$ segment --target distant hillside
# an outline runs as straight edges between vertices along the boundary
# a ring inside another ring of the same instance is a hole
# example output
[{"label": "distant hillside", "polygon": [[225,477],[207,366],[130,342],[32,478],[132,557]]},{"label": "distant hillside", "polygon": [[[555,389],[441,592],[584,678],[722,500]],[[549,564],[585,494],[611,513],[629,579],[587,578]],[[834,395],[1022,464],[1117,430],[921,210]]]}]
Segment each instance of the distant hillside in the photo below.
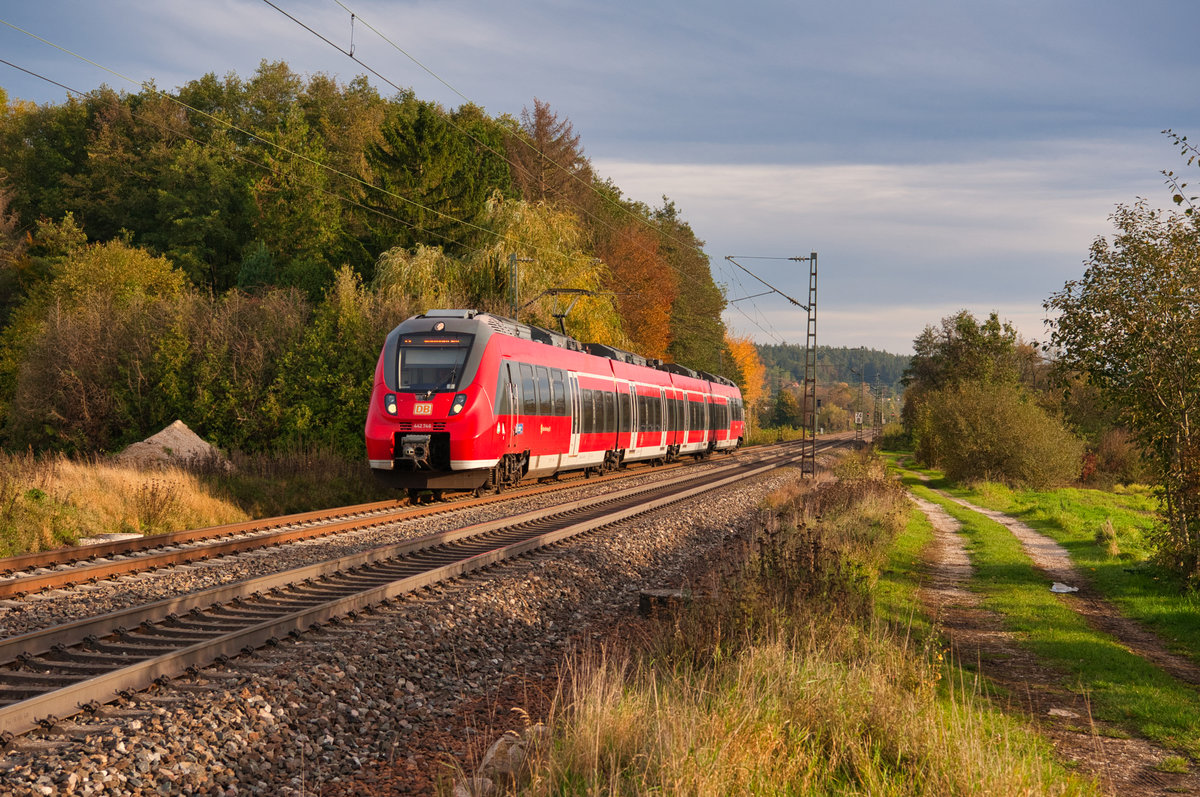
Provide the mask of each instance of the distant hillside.
[{"label": "distant hillside", "polygon": [[[872,385],[881,384],[896,392],[901,390],[900,380],[910,361],[910,357],[872,349],[818,346],[817,353],[817,377],[819,385],[834,382],[857,383],[860,378],[854,374],[861,374],[867,383]],[[761,361],[766,368],[772,392],[781,384],[802,380],[804,370],[804,347],[796,344],[758,344],[757,348]]]}]

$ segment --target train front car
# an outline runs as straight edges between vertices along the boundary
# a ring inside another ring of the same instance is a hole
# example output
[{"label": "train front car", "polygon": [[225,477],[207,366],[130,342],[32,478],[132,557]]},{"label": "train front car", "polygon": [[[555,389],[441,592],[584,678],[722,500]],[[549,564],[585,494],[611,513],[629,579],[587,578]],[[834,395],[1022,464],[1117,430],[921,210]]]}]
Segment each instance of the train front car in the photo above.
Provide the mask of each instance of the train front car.
[{"label": "train front car", "polygon": [[473,490],[484,487],[499,456],[495,450],[492,388],[497,384],[496,362],[484,356],[492,330],[475,318],[474,310],[431,311],[403,322],[388,335],[377,368],[364,432],[369,462],[377,479],[386,486],[410,491]]}]

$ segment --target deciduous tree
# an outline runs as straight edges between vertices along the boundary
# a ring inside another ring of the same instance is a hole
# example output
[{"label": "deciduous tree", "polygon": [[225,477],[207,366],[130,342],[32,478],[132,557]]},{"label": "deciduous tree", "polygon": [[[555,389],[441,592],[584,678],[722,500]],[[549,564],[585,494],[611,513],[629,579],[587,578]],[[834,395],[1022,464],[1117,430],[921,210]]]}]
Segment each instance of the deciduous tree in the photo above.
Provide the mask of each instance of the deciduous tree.
[{"label": "deciduous tree", "polygon": [[759,358],[755,344],[748,338],[728,337],[727,345],[742,376],[741,389],[745,405],[753,414],[766,396],[766,370]]},{"label": "deciduous tree", "polygon": [[658,237],[637,222],[629,222],[611,235],[601,246],[598,253],[608,267],[606,287],[615,294],[616,302],[632,345],[637,352],[652,358],[669,359],[671,308],[678,292],[677,275],[669,269],[660,253]]},{"label": "deciduous tree", "polygon": [[1117,230],[1111,240],[1102,236],[1093,243],[1084,276],[1069,282],[1046,301],[1046,309],[1057,313],[1051,340],[1060,350],[1061,362],[1087,376],[1120,411],[1127,427],[1138,437],[1155,463],[1163,489],[1162,506],[1165,523],[1158,541],[1164,560],[1200,582],[1200,435],[1194,422],[1200,406],[1200,262],[1200,232],[1194,219],[1181,214],[1156,210],[1141,201],[1131,206],[1120,206],[1111,217]]}]

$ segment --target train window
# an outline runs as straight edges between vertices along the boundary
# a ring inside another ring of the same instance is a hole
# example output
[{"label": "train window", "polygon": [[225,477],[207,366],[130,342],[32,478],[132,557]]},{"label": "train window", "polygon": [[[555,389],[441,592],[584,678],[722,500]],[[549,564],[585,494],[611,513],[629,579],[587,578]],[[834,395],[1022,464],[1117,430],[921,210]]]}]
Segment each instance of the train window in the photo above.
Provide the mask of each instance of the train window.
[{"label": "train window", "polygon": [[457,390],[472,343],[474,335],[454,334],[431,334],[403,336],[400,341],[400,390],[408,392],[447,392]]},{"label": "train window", "polygon": [[617,427],[617,411],[616,394],[606,390],[603,395],[605,407],[605,421],[604,432],[608,434],[616,433]]},{"label": "train window", "polygon": [[593,391],[589,389],[581,389],[581,432],[584,434],[589,434],[593,432],[594,426],[594,414]]},{"label": "train window", "polygon": [[564,372],[560,369],[555,369],[551,370],[553,403],[552,414],[556,416],[568,416],[566,395],[564,379]]},{"label": "train window", "polygon": [[538,384],[539,397],[538,404],[538,414],[543,416],[552,414],[552,400],[550,386],[550,377],[548,368],[545,366],[536,366],[536,372]]},{"label": "train window", "polygon": [[723,406],[712,402],[710,405],[710,427],[713,431],[723,428],[722,418]]},{"label": "train window", "polygon": [[533,366],[528,364],[520,363],[521,381],[522,414],[527,415],[533,415],[537,414],[537,397]]},{"label": "train window", "polygon": [[625,388],[619,394],[619,431],[625,433],[630,432],[632,427],[632,401],[630,395]]}]

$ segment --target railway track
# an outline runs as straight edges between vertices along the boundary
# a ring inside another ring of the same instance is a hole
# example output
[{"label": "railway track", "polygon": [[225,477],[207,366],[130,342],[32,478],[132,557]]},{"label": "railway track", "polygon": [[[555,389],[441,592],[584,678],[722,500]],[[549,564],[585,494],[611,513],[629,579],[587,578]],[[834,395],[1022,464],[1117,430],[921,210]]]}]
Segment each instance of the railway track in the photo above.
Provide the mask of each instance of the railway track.
[{"label": "railway track", "polygon": [[[92,545],[76,546],[0,559],[0,599],[24,597],[44,590],[74,586],[145,571],[201,561],[458,510],[577,487],[583,477],[528,486],[500,494],[476,498],[466,497],[434,504],[411,505],[397,501],[385,501],[327,510],[323,510]],[[622,479],[646,472],[638,466],[629,471],[591,478],[589,484]],[[656,468],[661,471],[680,467],[683,463]]]},{"label": "railway track", "polygon": [[[769,471],[799,460],[799,448],[783,445],[698,473],[686,473],[658,483],[632,487],[499,520],[437,534],[275,574],[268,575],[0,640],[0,742],[42,726],[46,730],[73,714],[95,711],[107,702],[160,681],[245,652],[392,599],[567,539]],[[821,450],[843,442],[829,440],[817,446]]]},{"label": "railway track", "polygon": [[118,695],[142,689],[155,682],[255,648],[433,584],[462,575],[596,529],[791,463],[800,457],[796,448],[783,448],[698,473],[681,474],[664,482],[639,486],[376,549],[301,568],[173,598],[0,641],[0,727],[7,736],[54,725],[61,718],[96,709]]}]

